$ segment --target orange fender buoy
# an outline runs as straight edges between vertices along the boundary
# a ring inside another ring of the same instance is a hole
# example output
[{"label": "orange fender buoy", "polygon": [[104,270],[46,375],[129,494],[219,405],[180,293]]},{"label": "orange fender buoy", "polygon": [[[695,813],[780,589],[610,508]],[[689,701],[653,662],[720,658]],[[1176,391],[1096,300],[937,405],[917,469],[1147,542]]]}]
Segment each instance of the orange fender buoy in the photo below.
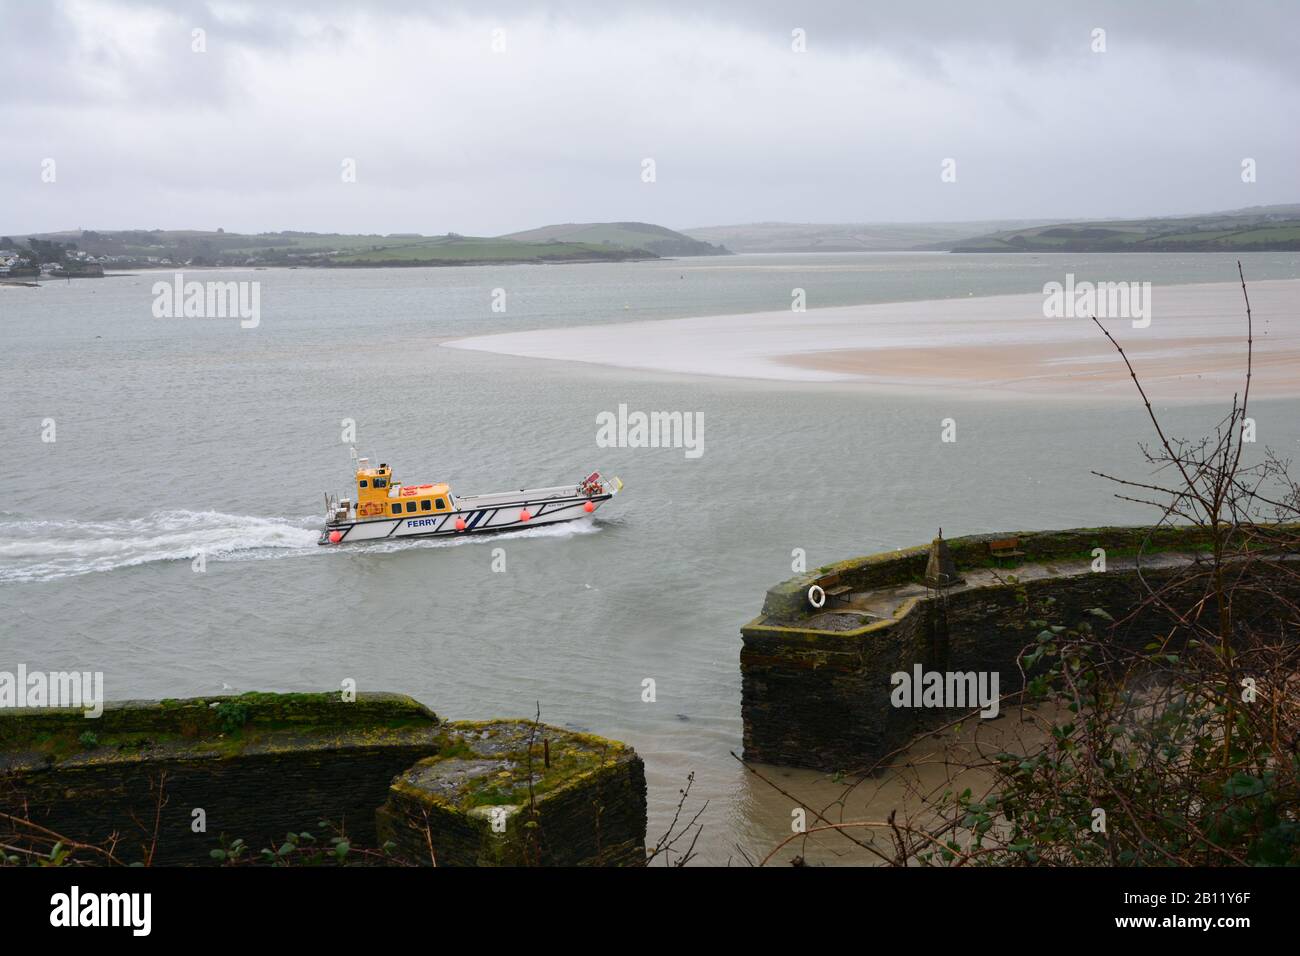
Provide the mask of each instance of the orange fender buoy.
[{"label": "orange fender buoy", "polygon": [[520,511],[519,516],[519,520],[522,522],[526,522],[530,520],[532,516],[531,515],[526,508]]},{"label": "orange fender buoy", "polygon": [[592,513],[595,509],[595,504],[591,501],[589,501],[584,504],[584,510],[588,513]]},{"label": "orange fender buoy", "polygon": [[464,531],[466,528],[466,523],[464,519],[458,517],[455,521],[455,529],[458,531]]},{"label": "orange fender buoy", "polygon": [[336,530],[330,532],[328,537],[330,542],[336,544],[340,542],[342,538],[342,533]]}]

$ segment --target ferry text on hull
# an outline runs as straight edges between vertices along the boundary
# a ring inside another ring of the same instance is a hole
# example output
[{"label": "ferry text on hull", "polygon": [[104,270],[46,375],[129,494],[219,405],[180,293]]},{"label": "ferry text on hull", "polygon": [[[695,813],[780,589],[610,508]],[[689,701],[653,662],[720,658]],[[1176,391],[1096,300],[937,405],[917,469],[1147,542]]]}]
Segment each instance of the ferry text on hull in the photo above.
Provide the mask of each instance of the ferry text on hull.
[{"label": "ferry text on hull", "polygon": [[367,458],[357,461],[355,502],[326,494],[326,522],[318,543],[324,545],[409,537],[450,536],[504,531],[573,520],[592,514],[622,488],[619,478],[605,479],[596,471],[578,484],[471,496],[453,496],[447,483],[406,486],[394,480],[388,464],[371,467]]}]

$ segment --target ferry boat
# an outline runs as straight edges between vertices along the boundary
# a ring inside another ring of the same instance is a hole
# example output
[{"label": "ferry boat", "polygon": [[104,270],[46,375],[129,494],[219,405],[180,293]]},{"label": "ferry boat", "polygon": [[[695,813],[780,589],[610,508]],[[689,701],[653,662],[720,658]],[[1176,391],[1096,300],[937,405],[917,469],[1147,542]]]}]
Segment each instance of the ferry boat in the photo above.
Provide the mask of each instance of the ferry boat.
[{"label": "ferry boat", "polygon": [[473,496],[454,496],[446,483],[405,485],[394,479],[389,465],[384,462],[373,468],[367,458],[357,460],[355,500],[326,494],[326,520],[318,544],[325,545],[409,537],[452,536],[504,531],[568,521],[590,515],[622,489],[622,482],[616,477],[607,480],[596,471],[577,484]]}]

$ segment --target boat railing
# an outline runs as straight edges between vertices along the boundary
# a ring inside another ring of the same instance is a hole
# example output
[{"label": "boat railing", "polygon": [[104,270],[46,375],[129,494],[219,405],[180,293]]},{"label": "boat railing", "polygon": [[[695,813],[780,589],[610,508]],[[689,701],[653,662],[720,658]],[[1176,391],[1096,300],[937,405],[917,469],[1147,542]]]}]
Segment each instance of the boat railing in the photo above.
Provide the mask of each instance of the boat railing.
[{"label": "boat railing", "polygon": [[573,485],[533,489],[521,489],[517,491],[500,492],[483,495],[457,495],[457,501],[479,501],[491,499],[507,499],[522,496],[530,500],[570,497],[574,496],[577,490],[577,486]]}]

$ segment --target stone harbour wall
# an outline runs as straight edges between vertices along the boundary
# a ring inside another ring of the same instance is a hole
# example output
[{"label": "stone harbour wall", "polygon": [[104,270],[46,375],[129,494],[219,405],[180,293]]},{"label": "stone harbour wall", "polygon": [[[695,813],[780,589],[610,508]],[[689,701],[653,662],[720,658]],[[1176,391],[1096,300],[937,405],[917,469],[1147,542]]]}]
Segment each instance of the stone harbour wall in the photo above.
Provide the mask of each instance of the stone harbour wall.
[{"label": "stone harbour wall", "polygon": [[[380,836],[397,844],[405,858],[425,865],[452,866],[497,865],[636,865],[645,863],[646,793],[643,762],[630,747],[592,735],[545,727],[541,738],[531,723],[523,721],[450,724],[448,742],[439,755],[421,760],[395,779],[379,815]],[[531,738],[533,787],[529,787],[528,751]]]},{"label": "stone harbour wall", "polygon": [[[346,702],[333,694],[248,694],[236,697],[110,703],[99,718],[88,719],[80,709],[33,708],[0,710],[0,812],[27,819],[78,842],[101,845],[116,835],[116,855],[125,863],[151,858],[154,864],[208,864],[224,839],[242,839],[253,851],[280,846],[288,832],[317,831],[320,820],[343,828],[354,846],[380,847],[379,809],[390,800],[393,782],[424,761],[452,758],[466,749],[461,740],[470,725],[447,723],[409,696],[379,693],[361,694]],[[569,798],[550,801],[546,834],[557,846],[543,857],[485,853],[468,860],[453,847],[459,821],[435,836],[448,842],[448,858],[480,863],[628,864],[645,862],[645,780],[640,758],[627,746],[593,737],[595,751],[616,755],[617,773],[567,775],[562,788],[544,770],[544,748],[551,745],[564,755],[569,732],[525,721],[505,722],[517,741],[525,729],[536,737],[534,790],[564,792]],[[489,808],[518,797],[503,785],[504,764],[490,779],[480,778],[464,787],[450,815],[468,820],[470,809]],[[622,849],[617,853],[601,852],[600,833]],[[405,837],[388,817],[384,838]],[[194,832],[195,810],[201,810],[206,830]],[[575,756],[563,768],[575,770]],[[0,832],[15,825],[0,821]]]},{"label": "stone harbour wall", "polygon": [[[852,559],[786,581],[768,590],[761,615],[742,628],[742,709],[745,758],[757,762],[845,772],[870,770],[921,734],[960,717],[972,708],[893,707],[891,675],[921,666],[923,671],[998,673],[1000,694],[1016,693],[1024,687],[1017,659],[1042,628],[1029,624],[1034,617],[1069,626],[1090,618],[1090,609],[1101,607],[1118,619],[1143,600],[1149,584],[1160,585],[1182,569],[1174,555],[1192,560],[1211,546],[1210,536],[1199,528],[1110,528],[1043,532],[1007,532],[946,540],[959,572],[1001,567],[997,578],[954,589],[929,589],[923,582],[930,546]],[[1111,638],[1137,650],[1168,629],[1170,621],[1154,611],[1116,625]],[[849,586],[855,594],[850,606],[812,608],[807,593],[814,584],[827,590]],[[885,591],[898,596],[883,616],[855,615],[853,608]],[[998,558],[990,550],[990,542],[1017,539],[1015,558]],[[1030,564],[1048,566],[1050,573],[1018,579],[1016,570]],[[1090,569],[1094,548],[1106,550],[1107,571]],[[1137,552],[1170,560],[1144,564],[1140,575],[1134,566]],[[1282,575],[1275,585],[1297,592],[1296,575]],[[1268,614],[1243,603],[1237,614]]]}]

